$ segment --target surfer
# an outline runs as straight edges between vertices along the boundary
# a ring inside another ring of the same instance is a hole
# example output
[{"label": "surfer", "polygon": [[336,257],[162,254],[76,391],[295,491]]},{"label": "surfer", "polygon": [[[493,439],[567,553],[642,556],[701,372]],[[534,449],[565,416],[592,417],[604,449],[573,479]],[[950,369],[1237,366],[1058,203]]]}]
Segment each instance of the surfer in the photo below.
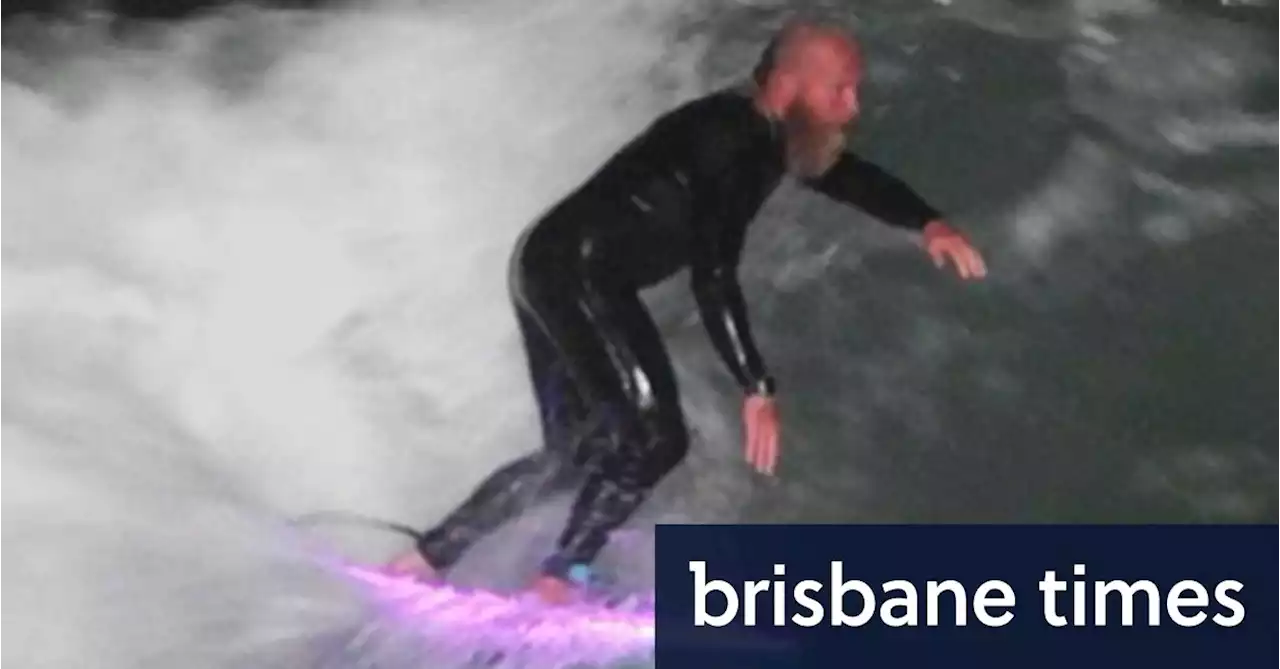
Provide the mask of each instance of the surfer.
[{"label": "surfer", "polygon": [[862,55],[853,37],[835,26],[796,21],[779,32],[764,53],[747,87],[718,91],[668,111],[522,234],[511,257],[509,286],[540,412],[545,448],[495,470],[450,516],[424,534],[414,550],[388,565],[392,572],[432,579],[452,566],[473,544],[541,496],[578,486],[566,527],[532,587],[548,601],[567,601],[612,532],[634,515],[656,485],[683,460],[690,445],[672,365],[660,335],[637,292],[689,267],[692,290],[708,335],[742,391],[746,460],[757,472],[773,474],[779,454],[779,421],[774,399],[777,388],[753,340],[746,303],[736,275],[747,227],[781,180],[788,175],[833,200],[855,206],[887,224],[913,231],[939,268],[949,259],[961,277],[975,280],[987,271],[978,252],[907,184],[845,148],[845,127],[857,117]]}]

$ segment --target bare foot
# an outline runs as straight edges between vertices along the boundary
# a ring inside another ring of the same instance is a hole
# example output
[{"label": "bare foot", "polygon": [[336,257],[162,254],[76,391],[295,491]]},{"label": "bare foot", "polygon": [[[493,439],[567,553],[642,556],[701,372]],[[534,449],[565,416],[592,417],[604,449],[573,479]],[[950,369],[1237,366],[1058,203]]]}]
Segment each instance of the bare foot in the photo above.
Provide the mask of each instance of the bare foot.
[{"label": "bare foot", "polygon": [[532,591],[545,602],[553,605],[566,604],[573,600],[577,589],[572,583],[558,578],[547,576],[540,576],[533,583],[531,587]]},{"label": "bare foot", "polygon": [[415,549],[402,555],[386,565],[385,571],[394,576],[409,576],[421,582],[430,583],[440,581],[439,572]]}]

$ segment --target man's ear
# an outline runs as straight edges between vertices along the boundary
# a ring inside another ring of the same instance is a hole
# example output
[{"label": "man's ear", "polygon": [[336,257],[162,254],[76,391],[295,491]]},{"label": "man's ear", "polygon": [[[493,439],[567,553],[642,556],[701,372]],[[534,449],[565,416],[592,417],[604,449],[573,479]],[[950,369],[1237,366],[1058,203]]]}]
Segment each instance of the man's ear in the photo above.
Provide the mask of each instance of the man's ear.
[{"label": "man's ear", "polygon": [[765,92],[765,97],[768,105],[773,112],[780,115],[791,106],[799,93],[800,83],[799,77],[787,71],[777,71],[771,77]]},{"label": "man's ear", "polygon": [[801,83],[801,77],[789,70],[779,71],[780,88],[784,94],[784,101],[789,106],[799,94]]}]

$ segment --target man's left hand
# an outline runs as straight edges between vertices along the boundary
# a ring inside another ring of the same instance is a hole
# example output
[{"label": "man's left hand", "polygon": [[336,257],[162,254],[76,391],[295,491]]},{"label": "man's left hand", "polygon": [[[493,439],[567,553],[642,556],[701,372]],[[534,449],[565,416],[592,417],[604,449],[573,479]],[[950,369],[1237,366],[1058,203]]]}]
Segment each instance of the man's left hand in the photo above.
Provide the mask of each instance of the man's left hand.
[{"label": "man's left hand", "polygon": [[941,268],[949,258],[956,268],[957,273],[964,279],[979,279],[986,275],[986,266],[980,254],[968,241],[964,235],[937,219],[927,224],[923,230],[923,244],[937,267]]},{"label": "man's left hand", "polygon": [[778,440],[779,422],[776,405],[772,398],[763,395],[753,394],[744,399],[743,415],[746,431],[745,457],[748,463],[760,473],[773,476],[777,463],[779,452]]}]

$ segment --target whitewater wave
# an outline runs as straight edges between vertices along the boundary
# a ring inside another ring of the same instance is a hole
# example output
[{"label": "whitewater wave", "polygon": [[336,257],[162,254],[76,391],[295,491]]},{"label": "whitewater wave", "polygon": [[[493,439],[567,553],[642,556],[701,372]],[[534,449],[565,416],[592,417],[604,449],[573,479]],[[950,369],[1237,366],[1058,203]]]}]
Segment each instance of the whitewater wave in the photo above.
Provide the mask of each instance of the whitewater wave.
[{"label": "whitewater wave", "polygon": [[[290,517],[321,509],[343,509],[425,525],[454,504],[497,462],[537,446],[533,406],[505,290],[506,256],[518,231],[658,111],[691,94],[697,44],[672,37],[689,3],[457,2],[414,6],[402,3],[304,13],[239,9],[110,41],[93,22],[31,35],[27,61],[8,59],[4,95],[4,538],[7,554],[5,625],[13,637],[4,660],[25,666],[292,666],[316,654],[327,629],[339,639],[359,628],[368,612],[340,578],[310,566],[306,543],[287,525]],[[385,558],[404,541],[375,535],[346,543],[354,557]]]}]

